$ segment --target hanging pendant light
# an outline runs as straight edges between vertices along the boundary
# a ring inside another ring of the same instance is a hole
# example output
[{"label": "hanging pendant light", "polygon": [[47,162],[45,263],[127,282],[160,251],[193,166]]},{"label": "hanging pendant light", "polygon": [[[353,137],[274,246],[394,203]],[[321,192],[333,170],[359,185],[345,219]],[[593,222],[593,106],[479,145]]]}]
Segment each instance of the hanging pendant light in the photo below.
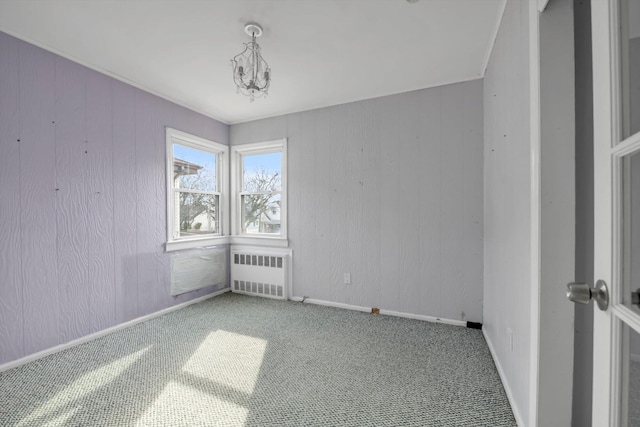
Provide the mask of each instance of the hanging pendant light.
[{"label": "hanging pendant light", "polygon": [[250,23],[244,26],[245,31],[251,38],[250,42],[244,43],[245,49],[231,60],[231,64],[233,68],[233,80],[237,87],[238,92],[250,97],[250,101],[253,102],[255,98],[259,98],[267,95],[271,79],[271,71],[266,61],[262,58],[260,45],[256,42],[256,38],[262,35],[262,29],[258,24]]}]

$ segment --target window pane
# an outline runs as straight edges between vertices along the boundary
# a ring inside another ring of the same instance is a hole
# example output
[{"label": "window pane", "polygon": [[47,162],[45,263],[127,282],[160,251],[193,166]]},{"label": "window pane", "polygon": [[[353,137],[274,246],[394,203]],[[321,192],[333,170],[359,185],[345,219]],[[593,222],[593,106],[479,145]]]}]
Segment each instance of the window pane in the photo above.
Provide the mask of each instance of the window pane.
[{"label": "window pane", "polygon": [[282,154],[281,152],[252,155],[243,155],[243,192],[273,192],[281,190],[281,176]]},{"label": "window pane", "polygon": [[281,194],[246,194],[241,196],[242,210],[242,232],[252,234],[280,234],[280,208]]},{"label": "window pane", "polygon": [[621,195],[622,207],[621,236],[622,246],[621,250],[622,260],[622,299],[623,303],[640,315],[640,305],[636,304],[640,285],[640,150],[625,156],[622,160],[622,188]]},{"label": "window pane", "polygon": [[179,200],[178,206],[179,212],[177,219],[179,222],[179,237],[182,237],[207,234],[219,234],[219,196],[199,193],[193,193],[179,192],[175,195]]},{"label": "window pane", "polygon": [[622,136],[623,140],[640,131],[640,3],[636,0],[621,0],[620,5],[621,19],[620,24],[621,38],[620,42],[621,54],[621,81],[622,119],[623,123]]},{"label": "window pane", "polygon": [[180,188],[216,192],[216,155],[208,152],[184,146],[177,144],[173,144],[174,180],[174,188]]}]

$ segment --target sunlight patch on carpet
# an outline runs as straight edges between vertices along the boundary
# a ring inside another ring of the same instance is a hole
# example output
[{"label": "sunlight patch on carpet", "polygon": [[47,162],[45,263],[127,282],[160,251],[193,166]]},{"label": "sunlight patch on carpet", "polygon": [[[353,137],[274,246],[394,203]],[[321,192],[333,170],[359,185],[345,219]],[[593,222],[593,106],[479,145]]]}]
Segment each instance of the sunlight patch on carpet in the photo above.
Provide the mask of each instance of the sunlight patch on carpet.
[{"label": "sunlight patch on carpet", "polygon": [[176,382],[170,381],[164,388],[162,392],[155,400],[151,406],[143,415],[135,425],[139,427],[191,425],[207,425],[226,426],[244,426],[248,413],[248,409],[242,406],[210,394]]},{"label": "sunlight patch on carpet", "polygon": [[209,334],[183,367],[183,371],[204,379],[226,386],[249,395],[253,393],[264,357],[268,341],[261,339],[222,330],[218,330]]},{"label": "sunlight patch on carpet", "polygon": [[[71,417],[75,411],[73,407],[76,402],[86,396],[98,389],[110,383],[114,380],[129,367],[143,356],[151,347],[151,345],[137,352],[121,358],[113,362],[91,371],[83,375],[76,380],[26,417],[17,425],[22,426],[32,426],[55,417],[63,417],[67,419]],[[66,411],[62,415],[57,412]]]}]

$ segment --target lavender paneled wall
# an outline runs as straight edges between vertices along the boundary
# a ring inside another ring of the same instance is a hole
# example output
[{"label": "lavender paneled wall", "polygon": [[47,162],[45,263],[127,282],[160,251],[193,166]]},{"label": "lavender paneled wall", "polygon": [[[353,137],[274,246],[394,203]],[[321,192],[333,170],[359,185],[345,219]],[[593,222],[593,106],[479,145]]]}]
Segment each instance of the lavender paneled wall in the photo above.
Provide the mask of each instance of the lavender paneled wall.
[{"label": "lavender paneled wall", "polygon": [[17,141],[20,137],[18,116],[19,110],[15,108],[6,108],[5,105],[18,105],[20,101],[19,81],[19,68],[15,66],[19,61],[19,52],[18,45],[10,42],[6,37],[0,37],[0,188],[2,192],[0,200],[0,350],[3,360],[15,359],[23,355],[23,335],[24,327],[22,320],[23,305],[22,300],[23,290],[20,285],[23,275],[20,254],[21,243],[20,230],[21,217],[19,213],[20,199],[20,146]]},{"label": "lavender paneled wall", "polygon": [[211,287],[172,298],[169,293],[169,257],[164,251],[166,232],[165,138],[164,127],[169,126],[225,144],[230,143],[228,126],[115,80],[0,32],[0,243],[0,364],[34,353],[211,292]]}]

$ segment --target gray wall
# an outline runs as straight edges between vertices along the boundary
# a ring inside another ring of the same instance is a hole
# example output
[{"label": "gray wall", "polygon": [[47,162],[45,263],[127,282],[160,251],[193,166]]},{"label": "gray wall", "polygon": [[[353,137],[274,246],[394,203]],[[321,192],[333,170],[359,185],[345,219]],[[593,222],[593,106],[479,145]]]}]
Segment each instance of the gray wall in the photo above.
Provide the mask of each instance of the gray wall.
[{"label": "gray wall", "polygon": [[[482,172],[482,80],[468,82],[347,104],[231,126],[231,145],[288,137],[289,233],[290,246],[293,250],[293,294],[328,301],[466,321],[482,321],[483,219]],[[352,285],[343,285],[344,272],[351,273]]]},{"label": "gray wall", "polygon": [[571,422],[574,336],[574,304],[566,298],[566,284],[575,280],[575,114],[574,25],[573,0],[551,0],[544,11],[539,15],[540,93],[540,306],[538,364],[538,397],[537,420],[539,426],[569,426]]},{"label": "gray wall", "polygon": [[[594,284],[593,255],[594,246],[593,225],[593,103],[591,39],[591,9],[589,0],[574,0],[575,56],[575,95],[576,133],[575,148],[576,152],[575,171],[576,182],[575,269],[575,281]],[[591,426],[591,417],[593,354],[593,313],[594,305],[575,304],[574,363],[572,419],[572,427]]]},{"label": "gray wall", "polygon": [[228,145],[228,126],[197,114],[0,32],[0,219],[0,364],[52,347],[211,292],[211,287],[176,297],[169,296],[169,257],[162,248],[166,238],[165,149],[164,127],[168,125]]},{"label": "gray wall", "polygon": [[[529,420],[530,363],[531,319],[530,297],[531,293],[531,207],[529,56],[529,27],[528,2],[508,1],[485,74],[484,85],[484,257],[484,332],[495,353],[496,361],[503,373],[505,385],[513,400],[514,411],[524,421]],[[510,344],[508,330],[513,333],[513,350]]]}]

